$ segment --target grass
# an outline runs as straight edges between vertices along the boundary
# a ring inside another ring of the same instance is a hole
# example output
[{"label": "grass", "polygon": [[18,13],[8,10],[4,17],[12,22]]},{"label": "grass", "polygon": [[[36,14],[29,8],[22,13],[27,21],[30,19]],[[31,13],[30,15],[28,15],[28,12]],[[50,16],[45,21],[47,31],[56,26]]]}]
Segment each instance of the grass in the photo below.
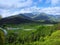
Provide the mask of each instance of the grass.
[{"label": "grass", "polygon": [[[49,24],[48,25],[45,24],[43,26],[42,24],[19,24],[19,25],[7,25],[6,27],[8,27],[8,28],[21,28],[21,29],[16,29],[16,30],[7,30],[8,33],[8,35],[6,36],[6,42],[7,44],[6,45],[48,45],[48,43],[50,43],[51,40],[48,39],[51,37],[52,33],[56,31],[55,25],[52,26]],[[32,29],[32,30],[28,30],[28,29]],[[9,43],[10,40],[11,42]],[[50,25],[50,26],[49,25]],[[48,41],[49,41],[49,42]],[[58,42],[59,42],[59,41]],[[48,43],[47,43],[48,42]]]}]

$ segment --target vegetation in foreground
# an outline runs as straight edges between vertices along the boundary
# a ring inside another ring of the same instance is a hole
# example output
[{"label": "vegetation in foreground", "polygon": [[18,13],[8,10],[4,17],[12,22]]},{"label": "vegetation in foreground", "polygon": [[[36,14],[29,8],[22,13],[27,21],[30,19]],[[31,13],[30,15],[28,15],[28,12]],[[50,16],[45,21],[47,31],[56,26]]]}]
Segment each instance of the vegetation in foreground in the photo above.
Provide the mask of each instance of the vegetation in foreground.
[{"label": "vegetation in foreground", "polygon": [[[33,24],[35,25],[31,24],[28,25],[24,24],[26,25],[21,24],[21,25],[16,26],[12,25],[14,26],[9,25],[5,26],[5,28],[8,27],[20,27],[24,29],[12,30],[7,30],[8,33],[5,37],[3,33],[3,32],[0,31],[0,44],[3,45],[60,45],[60,30],[59,26],[60,28],[60,24],[56,24],[52,26],[42,25],[41,25]],[[31,30],[23,30],[28,28],[29,29],[33,29]]]}]

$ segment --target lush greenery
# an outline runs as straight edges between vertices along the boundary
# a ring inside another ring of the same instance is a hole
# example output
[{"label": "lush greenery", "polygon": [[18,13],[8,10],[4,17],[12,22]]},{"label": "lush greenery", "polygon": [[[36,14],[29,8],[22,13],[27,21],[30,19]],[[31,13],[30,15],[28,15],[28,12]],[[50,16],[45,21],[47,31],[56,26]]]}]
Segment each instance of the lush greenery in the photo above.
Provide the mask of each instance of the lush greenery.
[{"label": "lush greenery", "polygon": [[[60,24],[34,24],[34,23],[31,23],[31,24],[19,24],[19,25],[13,25],[11,26],[11,25],[6,25],[6,26],[4,26],[8,33],[7,35],[5,35],[5,37],[2,35],[2,33],[0,34],[0,44],[1,44],[1,42],[2,42],[3,45],[5,41],[5,45],[60,45],[60,28],[59,28]],[[10,29],[9,31],[7,28],[19,28],[19,29],[13,29],[13,30]],[[2,38],[2,41],[1,41],[1,38]],[[4,38],[6,38],[4,39]],[[0,31],[1,32],[1,31]],[[3,37],[3,38],[2,37]]]},{"label": "lush greenery", "polygon": [[4,45],[5,43],[5,38],[4,34],[0,29],[0,45]]}]

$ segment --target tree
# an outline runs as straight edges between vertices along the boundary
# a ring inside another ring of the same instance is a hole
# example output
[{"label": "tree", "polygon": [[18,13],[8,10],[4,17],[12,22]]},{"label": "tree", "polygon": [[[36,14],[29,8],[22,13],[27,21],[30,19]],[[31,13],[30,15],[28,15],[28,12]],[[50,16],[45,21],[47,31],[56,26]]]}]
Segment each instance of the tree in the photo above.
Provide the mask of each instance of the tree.
[{"label": "tree", "polygon": [[0,15],[0,20],[2,17],[2,15]]},{"label": "tree", "polygon": [[59,23],[55,25],[55,30],[60,30],[60,23]]},{"label": "tree", "polygon": [[4,45],[5,41],[5,37],[4,34],[0,29],[0,45]]}]

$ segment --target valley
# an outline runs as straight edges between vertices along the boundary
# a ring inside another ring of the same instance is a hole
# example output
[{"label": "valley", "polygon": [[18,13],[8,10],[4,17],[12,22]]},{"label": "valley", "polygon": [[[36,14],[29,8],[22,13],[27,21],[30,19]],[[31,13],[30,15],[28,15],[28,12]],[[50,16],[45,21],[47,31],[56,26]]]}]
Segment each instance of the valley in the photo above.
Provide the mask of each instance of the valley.
[{"label": "valley", "polygon": [[[55,20],[55,17],[53,15],[50,15],[49,16],[45,14],[38,15],[37,17],[33,17],[32,19],[31,17],[28,16],[26,14],[24,15],[24,14],[19,14],[20,15],[10,16],[10,17],[2,18],[2,19],[0,19],[0,33],[2,34],[0,36],[2,36],[1,38],[5,40],[2,40],[2,43],[3,45],[48,45],[48,44],[50,45],[51,44],[55,43],[54,40],[56,40],[56,44],[58,44],[59,43],[60,44],[60,40],[59,39],[55,39],[56,37],[51,36],[53,35],[55,36],[55,34],[54,34],[55,32],[60,32],[59,30],[60,30],[60,23],[59,23],[60,22]],[[60,35],[58,34],[56,35],[59,38]],[[50,40],[50,37],[52,40]],[[2,38],[2,37],[4,37],[4,38]],[[59,42],[57,42],[58,40]],[[59,20],[57,19],[57,20]],[[1,32],[1,31],[3,31]],[[32,15],[31,15],[32,16]],[[51,17],[50,17],[51,16]],[[54,17],[54,18],[53,17]],[[52,20],[53,19],[53,20]],[[58,35],[59,35],[59,36]],[[53,38],[54,38],[54,39]],[[53,42],[52,41],[53,41]],[[48,42],[48,43],[47,43]]]}]

